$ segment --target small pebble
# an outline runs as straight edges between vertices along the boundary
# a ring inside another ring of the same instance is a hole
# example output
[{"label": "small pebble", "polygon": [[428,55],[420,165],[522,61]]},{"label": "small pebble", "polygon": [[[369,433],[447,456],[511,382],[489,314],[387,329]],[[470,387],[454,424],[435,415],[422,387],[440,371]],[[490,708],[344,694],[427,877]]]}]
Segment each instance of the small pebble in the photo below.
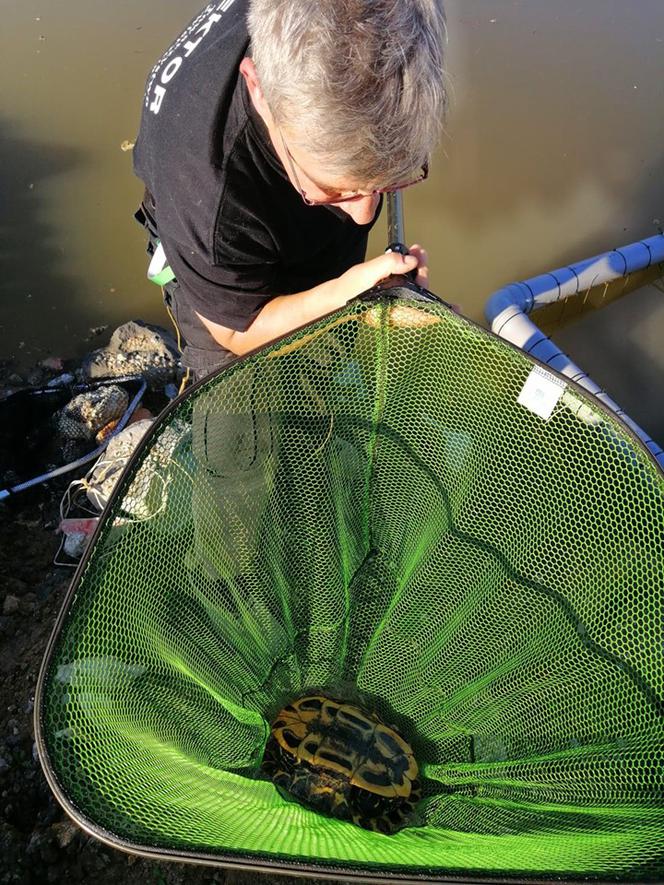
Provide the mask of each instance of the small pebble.
[{"label": "small pebble", "polygon": [[20,601],[17,596],[9,595],[5,597],[3,605],[3,615],[9,615],[17,613],[19,610],[20,605]]},{"label": "small pebble", "polygon": [[73,822],[68,820],[64,820],[53,824],[50,829],[60,847],[64,848],[71,844],[74,839],[76,838],[80,831],[78,827]]},{"label": "small pebble", "polygon": [[50,371],[61,372],[63,369],[63,359],[59,357],[50,357],[39,361],[38,366],[42,368]]},{"label": "small pebble", "polygon": [[95,337],[100,335],[108,329],[108,325],[99,325],[101,326],[90,327],[89,332],[92,337]]}]

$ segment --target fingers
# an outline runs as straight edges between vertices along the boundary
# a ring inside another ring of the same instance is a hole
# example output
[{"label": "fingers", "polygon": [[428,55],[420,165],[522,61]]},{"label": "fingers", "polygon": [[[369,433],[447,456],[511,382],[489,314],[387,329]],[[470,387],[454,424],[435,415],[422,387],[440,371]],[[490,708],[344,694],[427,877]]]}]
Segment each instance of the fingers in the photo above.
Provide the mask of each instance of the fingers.
[{"label": "fingers", "polygon": [[394,252],[386,252],[378,257],[354,266],[339,278],[345,294],[348,299],[354,297],[371,288],[384,279],[392,275],[404,274],[414,269],[417,265],[417,258],[413,255],[404,255]]},{"label": "fingers", "polygon": [[413,244],[409,250],[411,255],[415,256],[417,260],[417,275],[416,280],[417,284],[425,288],[428,286],[429,273],[428,260],[428,256],[426,250],[418,244]]}]

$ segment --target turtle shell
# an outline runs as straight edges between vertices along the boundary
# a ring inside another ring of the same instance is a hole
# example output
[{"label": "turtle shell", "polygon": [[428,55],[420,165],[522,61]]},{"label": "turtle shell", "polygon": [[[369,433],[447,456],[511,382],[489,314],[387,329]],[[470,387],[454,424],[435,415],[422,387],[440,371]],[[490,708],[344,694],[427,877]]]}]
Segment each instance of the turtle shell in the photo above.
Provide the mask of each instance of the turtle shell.
[{"label": "turtle shell", "polygon": [[411,747],[395,729],[384,724],[377,716],[349,703],[321,695],[310,694],[292,701],[281,710],[274,720],[264,756],[263,769],[281,789],[312,809],[390,835],[404,825],[421,795],[418,768]]}]

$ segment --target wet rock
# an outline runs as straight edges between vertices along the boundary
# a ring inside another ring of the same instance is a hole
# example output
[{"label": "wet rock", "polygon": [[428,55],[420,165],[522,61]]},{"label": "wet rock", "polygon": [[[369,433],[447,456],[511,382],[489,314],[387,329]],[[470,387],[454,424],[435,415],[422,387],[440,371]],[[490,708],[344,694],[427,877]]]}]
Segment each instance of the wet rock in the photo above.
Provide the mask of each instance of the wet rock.
[{"label": "wet rock", "polygon": [[84,379],[94,379],[135,375],[142,375],[153,389],[161,388],[175,378],[178,367],[178,355],[177,346],[172,336],[164,328],[139,321],[129,321],[115,330],[108,345],[95,351],[85,360],[81,371]]},{"label": "wet rock", "polygon": [[16,373],[11,373],[8,378],[8,383],[14,386],[20,386],[24,384],[24,380],[22,376]]},{"label": "wet rock", "polygon": [[11,615],[15,614],[19,611],[20,607],[20,599],[12,594],[6,596],[3,605],[3,611],[2,609],[4,615]]}]

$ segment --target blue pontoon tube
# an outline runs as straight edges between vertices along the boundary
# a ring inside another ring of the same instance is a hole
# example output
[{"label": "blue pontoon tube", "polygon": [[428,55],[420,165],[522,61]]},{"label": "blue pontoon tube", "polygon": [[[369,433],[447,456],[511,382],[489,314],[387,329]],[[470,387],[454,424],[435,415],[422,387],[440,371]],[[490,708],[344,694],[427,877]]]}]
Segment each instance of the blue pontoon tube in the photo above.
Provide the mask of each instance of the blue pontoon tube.
[{"label": "blue pontoon tube", "polygon": [[637,434],[660,464],[664,467],[664,450],[655,442],[584,372],[563,353],[535,324],[527,315],[546,305],[562,301],[585,292],[595,286],[609,283],[627,275],[664,263],[664,233],[609,251],[569,266],[523,281],[511,284],[497,291],[487,299],[485,315],[492,331],[529,353],[540,361],[583,386],[610,408]]}]

